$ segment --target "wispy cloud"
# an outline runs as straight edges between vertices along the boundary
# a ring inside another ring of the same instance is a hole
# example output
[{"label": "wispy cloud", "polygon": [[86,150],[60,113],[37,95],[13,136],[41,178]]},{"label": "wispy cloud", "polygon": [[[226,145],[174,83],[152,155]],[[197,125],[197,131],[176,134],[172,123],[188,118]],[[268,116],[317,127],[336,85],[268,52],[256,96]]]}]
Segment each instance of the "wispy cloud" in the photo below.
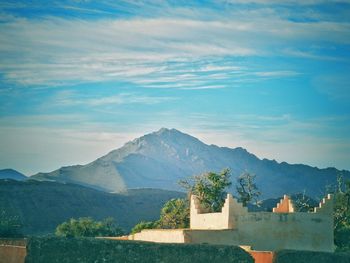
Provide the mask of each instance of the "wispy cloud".
[{"label": "wispy cloud", "polygon": [[[272,56],[270,50],[272,43],[282,46],[280,55],[304,55],[291,51],[284,45],[295,45],[302,37],[306,41],[325,41],[337,43],[348,44],[350,40],[350,24],[330,22],[310,23],[295,23],[274,17],[267,19],[258,16],[250,21],[242,21],[226,17],[220,20],[208,21],[189,19],[154,18],[148,19],[84,21],[76,19],[72,20],[53,18],[38,21],[18,19],[2,24],[0,31],[2,38],[0,45],[2,60],[0,64],[0,69],[8,81],[24,85],[61,85],[65,83],[113,80],[122,80],[140,83],[150,77],[162,78],[166,74],[171,73],[176,79],[179,75],[173,70],[174,62],[186,61],[191,62],[207,58],[208,64],[203,64],[201,68],[197,68],[197,72],[213,74],[239,72],[242,66],[234,65],[213,66],[209,58],[233,57]],[[293,76],[292,71],[287,68],[275,73],[271,73],[268,77],[276,77]],[[260,73],[255,76],[264,77],[269,73]]]},{"label": "wispy cloud", "polygon": [[258,76],[263,77],[282,77],[295,76],[300,74],[300,73],[293,71],[272,71],[268,72],[258,72],[254,73]]}]

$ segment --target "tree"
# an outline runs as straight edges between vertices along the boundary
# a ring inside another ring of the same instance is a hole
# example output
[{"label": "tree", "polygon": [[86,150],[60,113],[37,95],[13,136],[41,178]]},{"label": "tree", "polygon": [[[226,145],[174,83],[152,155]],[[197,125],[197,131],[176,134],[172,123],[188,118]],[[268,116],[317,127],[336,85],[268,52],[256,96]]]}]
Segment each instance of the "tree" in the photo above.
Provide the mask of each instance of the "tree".
[{"label": "tree", "polygon": [[17,216],[14,216],[10,215],[5,211],[1,211],[0,214],[0,237],[21,237],[24,235],[21,233],[22,225]]},{"label": "tree", "polygon": [[134,234],[140,232],[144,229],[155,229],[159,227],[159,222],[157,221],[152,221],[148,222],[142,221],[141,222],[137,224],[132,228],[131,233],[132,234]]},{"label": "tree", "polygon": [[337,183],[333,189],[334,199],[334,235],[335,241],[334,241],[338,251],[346,251],[350,250],[350,190],[350,181],[344,181],[343,175],[341,173],[337,175]]},{"label": "tree", "polygon": [[83,218],[75,219],[73,218],[57,226],[56,231],[56,236],[71,237],[86,237],[107,236],[118,236],[123,235],[122,229],[117,226],[113,218],[107,218],[102,221],[94,221],[92,218],[87,217]]},{"label": "tree", "polygon": [[245,206],[252,201],[254,201],[257,206],[258,204],[258,198],[261,194],[256,185],[255,182],[256,175],[248,173],[249,172],[243,172],[237,179],[236,192],[237,190],[238,196],[238,201],[242,203],[244,207]]},{"label": "tree", "polygon": [[203,207],[213,212],[218,212],[222,208],[227,192],[224,190],[231,185],[230,178],[231,173],[229,169],[225,169],[218,173],[210,172],[197,176],[195,176],[188,180],[183,180],[179,182],[181,186],[188,190],[189,194],[193,194],[197,196],[199,200]]},{"label": "tree", "polygon": [[345,181],[344,186],[341,191],[338,190],[334,195],[335,199],[334,208],[334,223],[335,229],[346,228],[350,228],[350,181]]},{"label": "tree", "polygon": [[168,228],[172,229],[181,228],[185,228],[189,227],[189,213],[190,215],[189,208],[190,210],[189,205],[187,200],[178,198],[180,199],[172,199],[166,203],[163,207],[161,211],[159,223],[159,227],[162,228]]},{"label": "tree", "polygon": [[296,195],[292,196],[294,205],[295,207],[295,212],[309,212],[313,211],[316,204],[313,202],[316,202],[306,195],[306,191],[305,189],[302,193],[294,194]]}]

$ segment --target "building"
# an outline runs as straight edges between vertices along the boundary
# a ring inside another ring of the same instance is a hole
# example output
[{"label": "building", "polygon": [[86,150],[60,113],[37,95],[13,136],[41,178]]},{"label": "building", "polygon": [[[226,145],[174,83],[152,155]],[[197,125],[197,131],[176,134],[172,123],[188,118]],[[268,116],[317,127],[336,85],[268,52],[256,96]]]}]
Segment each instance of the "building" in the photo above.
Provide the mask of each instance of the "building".
[{"label": "building", "polygon": [[292,202],[289,197],[285,195],[273,210],[273,212],[248,212],[247,208],[240,203],[229,194],[228,194],[221,211],[222,212],[210,213],[202,208],[197,197],[193,195],[191,196],[190,217],[190,229],[161,229],[143,230],[139,233],[134,234],[129,236],[128,239],[133,240],[170,243],[198,243],[219,244],[240,246],[249,251],[274,251],[285,249],[332,252],[334,251],[333,220],[333,196],[329,195],[321,201],[319,207],[314,208],[314,212],[296,212]]}]

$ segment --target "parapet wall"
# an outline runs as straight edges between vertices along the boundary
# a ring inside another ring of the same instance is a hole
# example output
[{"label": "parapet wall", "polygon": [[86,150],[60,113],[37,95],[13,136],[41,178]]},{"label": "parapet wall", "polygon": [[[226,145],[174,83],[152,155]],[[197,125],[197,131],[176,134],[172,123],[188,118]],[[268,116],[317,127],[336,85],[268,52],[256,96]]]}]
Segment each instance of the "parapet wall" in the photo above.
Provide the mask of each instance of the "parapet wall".
[{"label": "parapet wall", "polygon": [[329,195],[321,201],[320,206],[316,208],[314,212],[307,213],[303,212],[294,212],[294,207],[288,196],[284,197],[273,212],[249,212],[229,194],[220,213],[209,213],[201,208],[198,199],[194,196],[191,197],[190,220],[190,229],[160,230],[143,230],[139,233],[130,236],[128,239],[167,243],[201,243],[242,246],[248,246],[257,251],[275,251],[285,249],[332,252],[334,251],[333,234],[333,197]]},{"label": "parapet wall", "polygon": [[149,241],[153,242],[170,243],[188,243],[190,242],[186,242],[183,230],[181,229],[145,229],[138,233],[133,234],[129,236],[128,240]]},{"label": "parapet wall", "polygon": [[244,207],[233,198],[231,194],[228,194],[224,204],[221,212],[209,213],[201,207],[198,198],[194,195],[191,196],[190,217],[190,229],[234,229],[237,223],[236,220],[237,216],[248,213],[247,208]]},{"label": "parapet wall", "polygon": [[191,229],[196,230],[236,230],[228,232],[218,232],[219,236],[210,231],[194,231],[186,232],[192,242],[196,242],[200,240],[207,243],[214,243],[251,246],[255,250],[263,250],[274,251],[282,249],[289,249],[334,252],[333,233],[333,203],[332,196],[329,195],[321,201],[319,207],[315,208],[314,212],[307,213],[301,212],[295,212],[293,203],[288,196],[285,195],[273,210],[273,213],[265,212],[249,212],[229,194],[220,213],[206,213],[201,208],[198,199],[194,196],[191,197]]}]

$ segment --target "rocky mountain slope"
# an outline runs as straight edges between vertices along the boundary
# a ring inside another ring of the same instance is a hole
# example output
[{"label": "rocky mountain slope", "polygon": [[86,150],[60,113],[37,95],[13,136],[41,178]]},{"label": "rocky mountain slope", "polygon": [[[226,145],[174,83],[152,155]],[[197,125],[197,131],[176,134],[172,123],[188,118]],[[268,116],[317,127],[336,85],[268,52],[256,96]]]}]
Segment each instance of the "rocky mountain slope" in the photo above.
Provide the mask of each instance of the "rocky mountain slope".
[{"label": "rocky mountain slope", "polygon": [[[135,188],[146,187],[176,190],[180,189],[177,182],[181,179],[208,171],[219,171],[225,168],[231,168],[233,185],[237,176],[245,171],[256,174],[257,185],[263,194],[263,198],[273,197],[306,191],[307,194],[313,197],[319,197],[324,194],[326,186],[335,183],[337,174],[341,171],[334,168],[320,169],[301,164],[289,164],[285,162],[279,163],[273,160],[260,159],[242,148],[228,148],[205,144],[196,138],[174,129],[164,129],[148,134],[127,143],[122,147],[112,151],[106,155],[86,165],[63,167],[50,173],[40,173],[30,177],[33,179],[75,183],[110,192],[122,192],[129,188]],[[350,178],[350,171],[342,171],[344,178]]]}]

